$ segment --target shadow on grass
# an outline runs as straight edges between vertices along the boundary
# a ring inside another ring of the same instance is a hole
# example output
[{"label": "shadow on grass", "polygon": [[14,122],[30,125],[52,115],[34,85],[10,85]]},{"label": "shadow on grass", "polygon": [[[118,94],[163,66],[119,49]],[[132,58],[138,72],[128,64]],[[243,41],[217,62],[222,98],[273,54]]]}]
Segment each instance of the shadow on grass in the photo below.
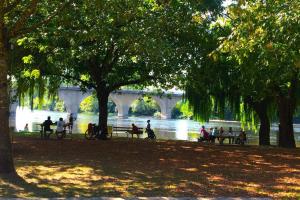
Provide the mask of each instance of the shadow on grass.
[{"label": "shadow on grass", "polygon": [[21,198],[36,197],[56,197],[57,193],[53,192],[51,189],[43,188],[38,187],[38,185],[34,183],[29,183],[17,174],[10,174],[8,175],[0,174],[0,196],[5,197]]},{"label": "shadow on grass", "polygon": [[11,190],[18,191],[18,195],[11,196],[12,192],[8,193],[2,190],[0,194],[9,197],[84,197],[107,196],[123,196],[127,197],[138,196],[173,196],[178,197],[182,196],[225,197],[272,197],[280,199],[285,198],[297,198],[300,194],[300,158],[299,149],[293,150],[274,148],[223,146],[185,142],[150,142],[138,140],[96,141],[71,140],[58,141],[54,140],[44,141],[27,139],[16,141],[14,151],[16,155],[16,164],[18,173],[22,177],[34,187],[11,186]]}]

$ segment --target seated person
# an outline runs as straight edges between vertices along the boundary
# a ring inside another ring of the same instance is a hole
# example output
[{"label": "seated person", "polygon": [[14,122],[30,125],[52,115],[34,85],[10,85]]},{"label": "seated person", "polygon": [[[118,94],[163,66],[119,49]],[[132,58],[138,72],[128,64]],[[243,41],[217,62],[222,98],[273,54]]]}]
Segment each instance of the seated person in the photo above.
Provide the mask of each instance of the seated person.
[{"label": "seated person", "polygon": [[214,129],[211,127],[209,130],[209,140],[210,142],[214,142]]},{"label": "seated person", "polygon": [[201,136],[202,135],[198,140],[199,142],[204,141],[209,141],[209,133],[206,131],[204,126],[203,125],[200,131]]},{"label": "seated person", "polygon": [[[52,130],[50,126],[54,124],[51,119],[49,115],[48,118],[48,119],[44,121],[42,125],[43,126],[44,138],[46,135],[45,134],[46,132],[50,132],[50,134],[53,133],[53,128]],[[50,135],[46,136],[49,137],[49,136]]]},{"label": "seated person", "polygon": [[88,133],[91,134],[94,132],[94,124],[90,123],[88,125]]},{"label": "seated person", "polygon": [[28,124],[27,122],[24,128],[24,131],[27,132],[29,131]]},{"label": "seated person", "polygon": [[132,127],[132,133],[135,134],[139,134],[141,132],[135,124],[133,122]]},{"label": "seated person", "polygon": [[232,127],[229,127],[228,134],[228,136],[229,144],[233,144],[234,142],[234,137]]},{"label": "seated person", "polygon": [[241,131],[237,139],[236,140],[236,144],[239,144],[244,145],[245,141],[246,143],[247,138],[246,134],[244,130],[241,130]]},{"label": "seated person", "polygon": [[223,127],[220,127],[219,133],[218,136],[220,137],[217,137],[219,141],[220,144],[223,144],[224,140],[224,136],[223,138],[224,134],[224,130]]},{"label": "seated person", "polygon": [[215,143],[215,140],[218,135],[219,135],[219,131],[217,127],[215,127],[212,132],[211,141],[213,143]]},{"label": "seated person", "polygon": [[63,118],[59,118],[59,121],[57,123],[57,127],[56,132],[60,133],[65,132],[65,129],[66,125],[64,121],[63,122]]}]

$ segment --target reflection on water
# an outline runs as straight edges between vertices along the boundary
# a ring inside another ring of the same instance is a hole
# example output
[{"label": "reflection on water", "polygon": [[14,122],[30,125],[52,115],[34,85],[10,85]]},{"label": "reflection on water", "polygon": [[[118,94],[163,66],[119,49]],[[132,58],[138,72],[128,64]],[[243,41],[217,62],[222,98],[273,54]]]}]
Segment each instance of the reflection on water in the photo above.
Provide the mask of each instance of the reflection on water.
[{"label": "reflection on water", "polygon": [[[126,119],[120,119],[114,116],[108,118],[108,124],[114,126],[131,126],[132,123],[136,124],[139,127],[145,128],[147,123],[146,122],[149,118],[151,121],[151,127],[153,128],[158,139],[183,140],[196,141],[199,136],[199,130],[202,124],[200,124],[197,122],[189,120],[163,120],[151,118],[141,117],[130,117]],[[18,131],[24,129],[26,123],[28,123],[30,131],[37,131],[40,127],[36,124],[42,123],[49,115],[54,123],[61,117],[66,121],[68,117],[67,113],[44,111],[32,111],[26,108],[18,108],[16,114],[16,121],[11,121],[11,126],[15,126]],[[84,133],[87,128],[87,123],[98,123],[98,116],[89,114],[79,114],[75,123],[73,132],[78,133]],[[240,130],[240,123],[236,122],[226,122],[214,121],[203,125],[207,127],[219,127],[223,126],[225,130],[228,130],[228,127],[233,127],[233,130],[236,131]],[[271,142],[275,145],[277,139],[275,132],[279,129],[276,126],[272,126]],[[295,127],[295,131],[298,134],[295,134],[295,138],[297,141],[299,147],[300,135],[300,126],[298,123]],[[258,139],[256,134],[248,132],[248,137],[252,143],[257,143]],[[145,133],[142,137],[146,137]],[[118,135],[121,136],[126,136],[124,135]]]}]

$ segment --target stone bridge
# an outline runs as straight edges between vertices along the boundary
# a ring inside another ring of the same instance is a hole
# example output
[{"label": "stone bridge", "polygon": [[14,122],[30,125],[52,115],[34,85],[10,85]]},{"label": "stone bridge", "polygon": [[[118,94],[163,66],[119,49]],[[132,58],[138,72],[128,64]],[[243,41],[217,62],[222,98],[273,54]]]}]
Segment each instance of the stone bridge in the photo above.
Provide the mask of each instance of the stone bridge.
[{"label": "stone bridge", "polygon": [[[161,117],[164,119],[170,119],[172,110],[175,106],[178,101],[182,100],[182,94],[167,93],[162,95],[155,94],[150,92],[143,91],[125,90],[118,90],[110,93],[109,99],[115,103],[117,108],[118,117],[124,118],[128,117],[128,112],[130,107],[133,102],[144,95],[151,96],[157,103],[160,107],[161,111]],[[68,113],[72,113],[77,116],[80,104],[84,99],[93,94],[94,90],[90,90],[83,92],[77,87],[61,87],[58,92],[59,98],[64,101],[65,106]]]}]

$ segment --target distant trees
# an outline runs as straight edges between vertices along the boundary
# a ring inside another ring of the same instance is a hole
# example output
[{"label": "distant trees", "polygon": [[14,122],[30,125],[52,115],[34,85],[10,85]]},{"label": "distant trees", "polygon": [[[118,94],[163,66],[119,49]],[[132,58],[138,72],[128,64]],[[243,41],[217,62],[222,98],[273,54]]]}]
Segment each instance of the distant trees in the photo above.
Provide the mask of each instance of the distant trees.
[{"label": "distant trees", "polygon": [[160,113],[160,108],[158,104],[152,99],[148,97],[143,97],[133,102],[132,106],[131,104],[131,109],[129,114],[136,116],[154,116],[156,112],[157,113]]}]

